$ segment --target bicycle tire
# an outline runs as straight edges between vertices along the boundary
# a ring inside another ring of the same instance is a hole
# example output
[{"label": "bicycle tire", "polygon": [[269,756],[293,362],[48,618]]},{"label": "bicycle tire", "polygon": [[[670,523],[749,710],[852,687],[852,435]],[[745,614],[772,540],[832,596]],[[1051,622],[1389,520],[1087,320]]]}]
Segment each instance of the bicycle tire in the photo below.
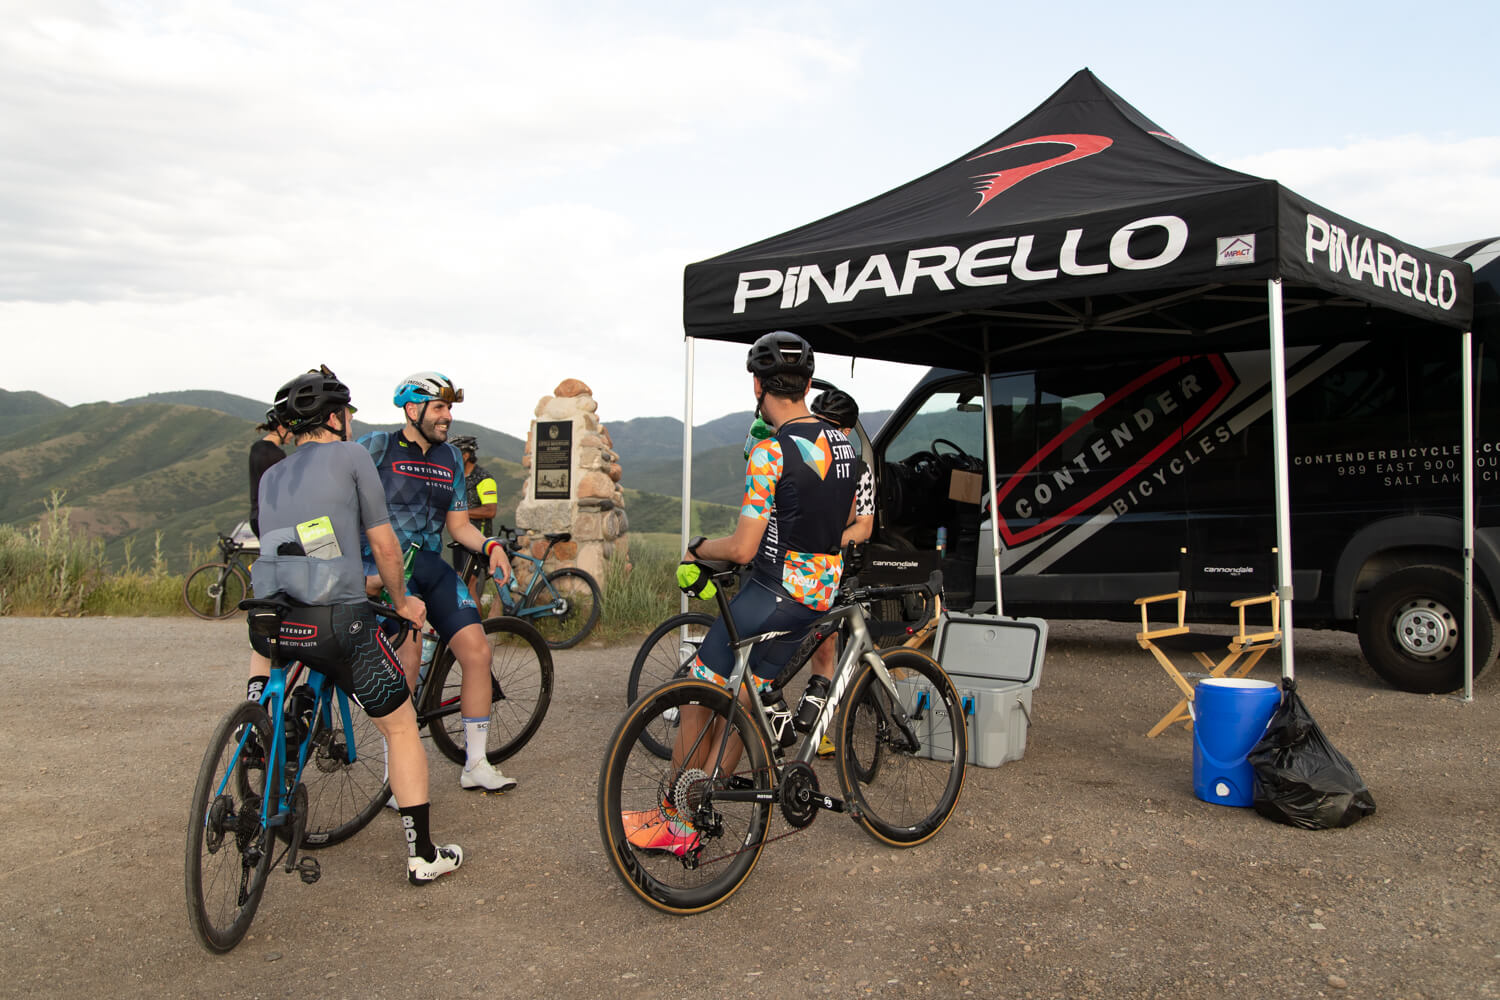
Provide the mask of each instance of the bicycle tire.
[{"label": "bicycle tire", "polygon": [[[519,751],[535,734],[548,711],[553,685],[553,664],[549,647],[535,628],[525,621],[510,617],[493,617],[480,622],[491,649],[492,697],[487,760],[496,765]],[[423,693],[424,713],[447,704],[457,705],[461,687],[461,670],[451,649],[446,648],[432,668]],[[454,763],[466,763],[465,741],[461,713],[455,712],[427,723],[434,745]]]},{"label": "bicycle tire", "polygon": [[238,613],[240,600],[246,597],[250,589],[249,581],[237,563],[206,563],[194,569],[184,581],[182,592],[184,601],[195,616],[207,620],[221,620]]},{"label": "bicycle tire", "polygon": [[[380,811],[390,796],[383,736],[355,700],[335,687],[321,708],[311,736],[312,746],[301,776],[309,797],[307,824],[302,847],[313,851],[345,841],[368,825]],[[351,726],[345,731],[342,708],[347,703]],[[348,759],[352,741],[353,760]]]},{"label": "bicycle tire", "polygon": [[[939,831],[953,813],[962,790],[967,752],[967,734],[960,698],[949,677],[932,657],[911,648],[884,649],[879,654],[896,683],[906,712],[917,716],[919,695],[925,690],[928,703],[913,724],[922,746],[913,753],[886,724],[884,713],[867,711],[866,700],[889,706],[889,695],[868,663],[856,676],[837,722],[836,754],[840,784],[855,821],[874,838],[891,846],[910,847],[927,841]],[[868,766],[879,747],[878,767]]]},{"label": "bicycle tire", "polygon": [[[244,701],[222,719],[210,739],[195,784],[189,812],[185,854],[185,890],[190,925],[204,948],[215,953],[229,952],[244,938],[260,902],[271,864],[274,842],[271,830],[261,823],[261,797],[244,791],[255,782],[237,780],[227,772],[239,747],[238,730],[247,724],[256,728],[262,748],[271,746],[270,722],[259,704]],[[243,754],[234,769],[243,770]]]},{"label": "bicycle tire", "polygon": [[[643,642],[633,661],[626,685],[626,705],[634,704],[641,695],[670,680],[685,676],[708,629],[716,619],[702,612],[686,612],[672,616],[657,626]],[[671,751],[647,732],[643,738],[656,755],[664,759]],[[685,638],[678,631],[684,627],[690,630]]]},{"label": "bicycle tire", "polygon": [[[745,749],[735,776],[749,780],[748,787],[768,791],[774,786],[770,752],[757,726],[727,692],[715,685],[690,679],[673,680],[645,695],[628,710],[614,732],[601,768],[597,794],[599,832],[617,874],[641,900],[661,911],[677,915],[697,913],[721,904],[745,882],[762,852],[770,826],[771,802],[726,802],[713,798],[695,814],[700,846],[693,854],[696,864],[691,868],[675,854],[640,850],[627,840],[622,812],[658,809],[666,787],[682,790],[673,799],[685,809],[693,787],[691,780],[685,784],[672,764],[645,749],[640,733],[655,727],[663,740],[676,714],[688,706],[707,709],[714,719],[729,722]],[[704,746],[710,756],[717,754],[718,740]]]},{"label": "bicycle tire", "polygon": [[[572,567],[565,567],[546,574],[547,587],[532,591],[526,605],[518,612],[539,631],[551,649],[566,649],[575,646],[586,637],[599,621],[602,605],[602,592],[596,580],[586,571]],[[549,606],[560,600],[565,605],[561,608],[531,612],[545,595],[549,597],[544,606]]]}]

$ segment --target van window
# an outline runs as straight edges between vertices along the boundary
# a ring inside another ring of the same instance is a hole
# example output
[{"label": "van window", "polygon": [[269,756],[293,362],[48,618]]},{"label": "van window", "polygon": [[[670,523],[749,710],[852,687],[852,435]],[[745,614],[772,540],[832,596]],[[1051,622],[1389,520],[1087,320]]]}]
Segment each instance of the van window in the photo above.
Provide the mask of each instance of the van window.
[{"label": "van window", "polygon": [[899,462],[921,452],[931,452],[933,440],[942,439],[951,442],[968,455],[979,457],[984,454],[983,427],[981,419],[982,399],[979,395],[979,384],[976,378],[971,387],[936,392],[925,400],[901,430],[885,448],[884,457],[887,462]]}]

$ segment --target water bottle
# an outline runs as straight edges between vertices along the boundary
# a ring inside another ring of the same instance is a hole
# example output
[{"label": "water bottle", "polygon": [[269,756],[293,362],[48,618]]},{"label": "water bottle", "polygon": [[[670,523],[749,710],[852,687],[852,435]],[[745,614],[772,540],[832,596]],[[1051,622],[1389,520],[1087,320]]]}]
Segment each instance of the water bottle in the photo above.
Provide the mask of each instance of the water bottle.
[{"label": "water bottle", "polygon": [[792,713],[786,702],[784,695],[778,695],[777,700],[766,707],[772,734],[776,739],[780,747],[785,748],[792,746],[796,741],[797,736],[796,731],[792,723]]},{"label": "water bottle", "polygon": [[744,458],[748,459],[750,453],[758,442],[770,436],[772,432],[770,425],[757,413],[746,438],[744,450]]},{"label": "water bottle", "polygon": [[510,578],[505,584],[500,584],[497,578],[497,588],[504,608],[508,613],[515,610],[517,602],[517,586],[515,577],[513,572]]},{"label": "water bottle", "polygon": [[421,663],[424,668],[431,664],[437,643],[435,634],[430,632],[424,631],[422,638],[422,652]]},{"label": "water bottle", "polygon": [[806,732],[811,729],[826,703],[828,693],[831,687],[831,682],[820,675],[814,675],[809,680],[798,707],[793,724],[798,732]]},{"label": "water bottle", "polygon": [[947,542],[947,530],[946,526],[941,526],[937,528],[936,545],[936,550],[939,554],[940,558],[944,556]]}]

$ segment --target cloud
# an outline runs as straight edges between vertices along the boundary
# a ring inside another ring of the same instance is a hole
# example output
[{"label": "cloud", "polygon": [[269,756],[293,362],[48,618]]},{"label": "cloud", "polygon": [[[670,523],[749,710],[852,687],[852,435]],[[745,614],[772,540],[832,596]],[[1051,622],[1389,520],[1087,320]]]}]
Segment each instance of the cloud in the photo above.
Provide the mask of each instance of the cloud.
[{"label": "cloud", "polygon": [[1226,165],[1254,174],[1275,179],[1330,210],[1423,247],[1462,242],[1500,234],[1500,136],[1453,138],[1409,134],[1386,138],[1353,140],[1344,145],[1277,150],[1238,159]]}]

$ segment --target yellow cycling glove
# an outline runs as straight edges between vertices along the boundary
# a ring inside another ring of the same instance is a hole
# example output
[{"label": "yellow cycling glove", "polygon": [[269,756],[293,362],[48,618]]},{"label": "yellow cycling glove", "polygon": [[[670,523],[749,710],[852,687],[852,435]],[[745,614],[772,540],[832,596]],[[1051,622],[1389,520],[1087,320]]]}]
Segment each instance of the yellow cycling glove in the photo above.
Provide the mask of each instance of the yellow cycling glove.
[{"label": "yellow cycling glove", "polygon": [[714,598],[717,589],[710,576],[704,572],[701,566],[695,562],[680,562],[676,570],[676,583],[683,592],[703,600],[710,600]]}]

